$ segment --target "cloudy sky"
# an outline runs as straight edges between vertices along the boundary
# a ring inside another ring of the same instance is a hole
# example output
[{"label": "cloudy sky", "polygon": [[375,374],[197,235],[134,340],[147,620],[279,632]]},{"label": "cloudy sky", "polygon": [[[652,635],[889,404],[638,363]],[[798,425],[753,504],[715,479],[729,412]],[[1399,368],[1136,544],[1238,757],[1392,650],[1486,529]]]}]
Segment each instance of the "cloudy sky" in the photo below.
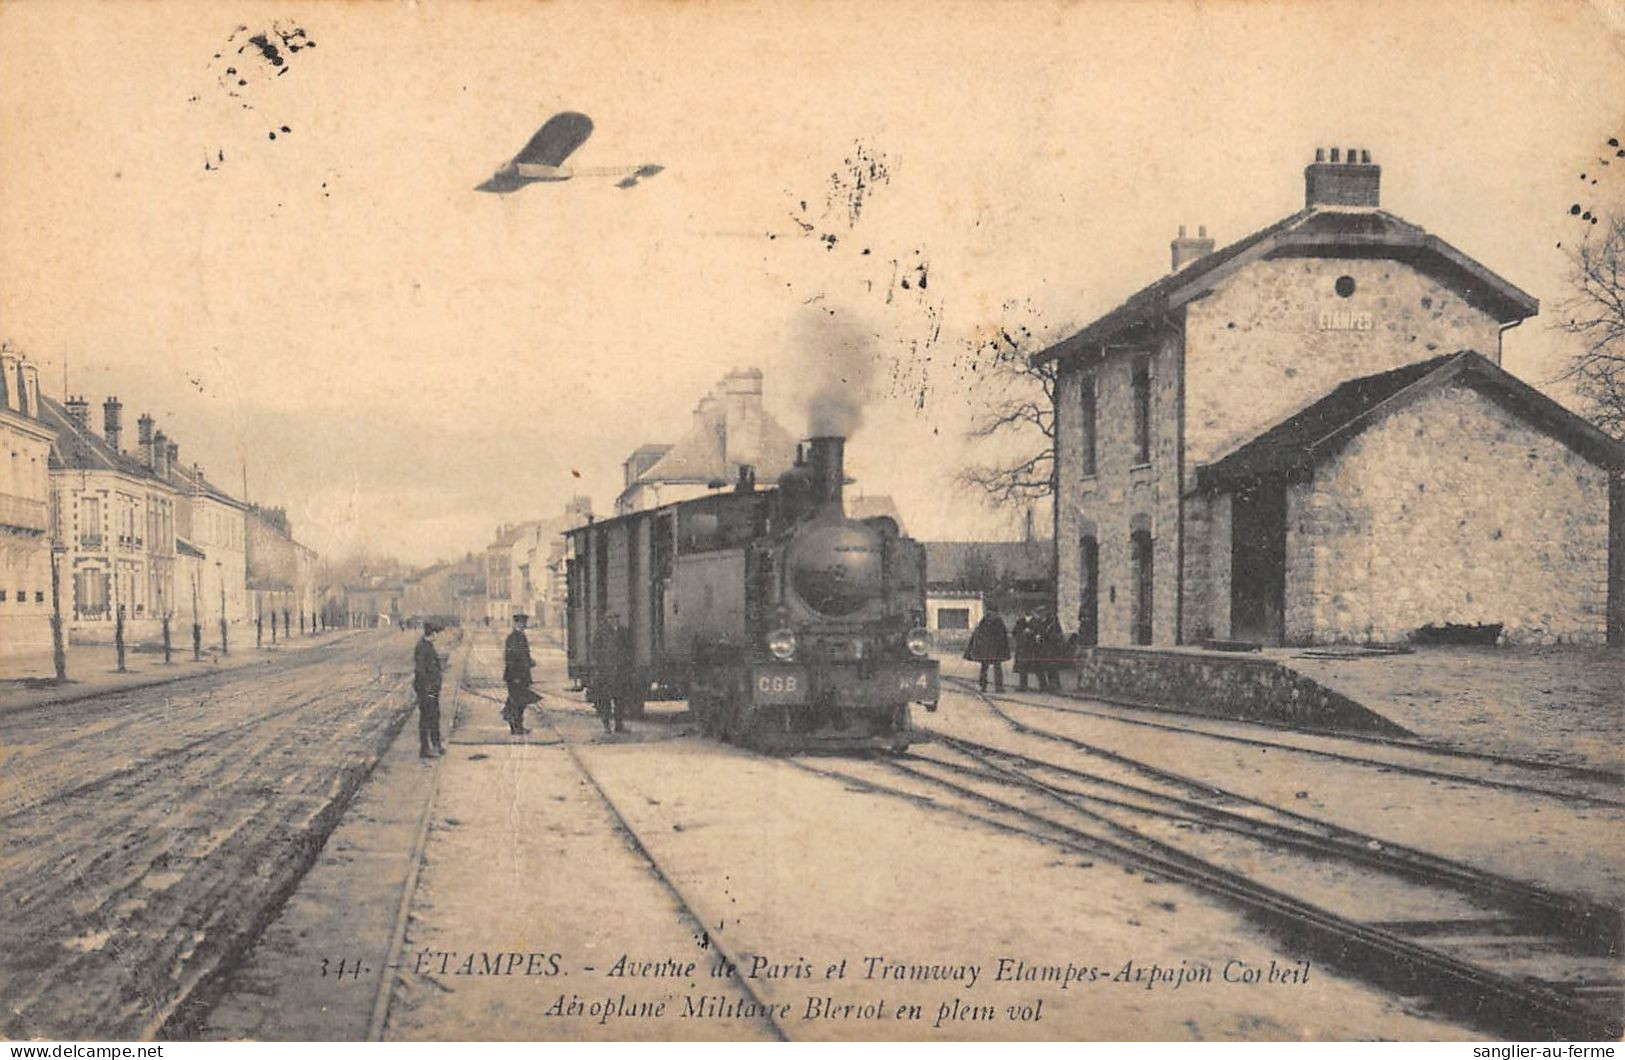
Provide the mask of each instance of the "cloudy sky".
[{"label": "cloudy sky", "polygon": [[[864,492],[893,494],[916,537],[1000,535],[1015,525],[950,487],[968,417],[987,392],[967,351],[992,329],[1015,323],[1057,339],[1165,271],[1176,226],[1205,224],[1223,245],[1300,207],[1303,168],[1317,145],[1364,146],[1383,167],[1383,205],[1447,239],[1553,307],[1561,300],[1566,211],[1606,140],[1624,129],[1625,59],[1617,8],[1580,3],[776,4],[100,4],[22,0],[0,11],[0,333],[42,364],[50,393],[119,394],[131,419],[145,409],[221,484],[289,508],[298,535],[329,554],[364,547],[419,562],[482,546],[497,522],[556,515],[575,491],[611,506],[625,455],[641,442],[676,440],[697,398],[732,366],[762,367],[770,406],[798,433],[820,368],[807,333],[820,310],[871,337],[876,366],[848,463]],[[571,161],[581,168],[660,163],[666,171],[627,191],[592,176],[497,197],[472,191],[551,113],[585,111],[597,129]],[[1508,334],[1505,366],[1542,386],[1559,370],[1563,348],[1546,315]]]}]

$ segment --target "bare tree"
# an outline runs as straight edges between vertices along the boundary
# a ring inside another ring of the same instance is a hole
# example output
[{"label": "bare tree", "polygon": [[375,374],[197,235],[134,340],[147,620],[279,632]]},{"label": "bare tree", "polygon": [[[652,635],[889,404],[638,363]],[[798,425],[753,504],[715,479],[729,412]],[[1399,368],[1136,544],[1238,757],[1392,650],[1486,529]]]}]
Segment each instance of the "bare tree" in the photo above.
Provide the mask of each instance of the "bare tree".
[{"label": "bare tree", "polygon": [[1592,171],[1579,177],[1589,191],[1605,180],[1599,191],[1608,204],[1585,208],[1577,202],[1568,211],[1581,227],[1579,239],[1570,241],[1566,249],[1571,263],[1569,297],[1562,302],[1558,328],[1578,338],[1580,345],[1560,377],[1572,381],[1594,423],[1614,437],[1625,436],[1625,282],[1621,259],[1625,252],[1625,193],[1616,165],[1625,165],[1625,150],[1614,137]]},{"label": "bare tree", "polygon": [[[1055,429],[1054,402],[1057,377],[1054,361],[1035,366],[1028,359],[1040,347],[1029,327],[1013,323],[973,344],[969,366],[988,402],[984,410],[977,415],[968,434],[970,439],[1000,453],[998,458],[964,467],[955,478],[961,487],[979,495],[993,508],[1019,509],[1052,497],[1055,489]],[[1007,312],[1016,306],[1006,303]]]},{"label": "bare tree", "polygon": [[1582,348],[1573,356],[1564,373],[1587,404],[1588,416],[1603,430],[1616,437],[1625,436],[1625,286],[1621,258],[1625,248],[1625,215],[1614,213],[1602,218],[1602,225],[1570,250],[1572,295],[1562,304],[1563,318],[1558,326],[1581,340]]}]

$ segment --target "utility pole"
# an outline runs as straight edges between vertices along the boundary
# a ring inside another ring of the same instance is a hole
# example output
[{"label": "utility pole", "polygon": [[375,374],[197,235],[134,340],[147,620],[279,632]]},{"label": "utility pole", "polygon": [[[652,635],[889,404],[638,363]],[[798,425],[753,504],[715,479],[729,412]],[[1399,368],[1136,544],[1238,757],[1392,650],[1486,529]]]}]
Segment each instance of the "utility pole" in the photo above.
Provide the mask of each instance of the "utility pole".
[{"label": "utility pole", "polygon": [[171,609],[168,604],[160,581],[159,596],[160,609],[162,616],[162,639],[165,665],[170,665],[172,661],[171,648]]},{"label": "utility pole", "polygon": [[51,621],[53,645],[53,660],[57,683],[64,683],[67,679],[67,671],[60,580],[60,556],[65,550],[58,532],[54,533],[50,548],[52,607],[53,611]]},{"label": "utility pole", "polygon": [[220,587],[220,622],[221,652],[223,656],[229,655],[227,635],[226,592],[222,562],[217,560],[216,564]]},{"label": "utility pole", "polygon": [[191,581],[193,617],[192,630],[192,637],[194,661],[201,661],[201,628],[198,596],[199,592],[199,574],[195,568],[192,573]]},{"label": "utility pole", "polygon": [[112,573],[113,594],[115,613],[115,643],[117,662],[117,672],[122,673],[127,672],[126,665],[124,631],[124,607],[118,591],[119,582],[115,552],[114,569]]}]

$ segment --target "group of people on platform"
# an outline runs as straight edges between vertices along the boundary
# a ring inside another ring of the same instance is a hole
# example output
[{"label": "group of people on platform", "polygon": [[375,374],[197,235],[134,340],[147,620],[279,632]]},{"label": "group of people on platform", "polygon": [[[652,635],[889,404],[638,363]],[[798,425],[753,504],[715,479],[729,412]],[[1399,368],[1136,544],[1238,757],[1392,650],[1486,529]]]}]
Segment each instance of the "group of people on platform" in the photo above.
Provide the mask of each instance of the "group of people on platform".
[{"label": "group of people on platform", "polygon": [[1004,691],[1003,663],[1012,660],[1020,691],[1028,691],[1030,678],[1036,680],[1039,691],[1059,691],[1061,670],[1075,666],[1080,636],[1066,634],[1053,610],[1047,607],[1025,610],[1012,627],[1007,626],[997,607],[991,604],[973,632],[963,654],[964,659],[979,663],[978,686],[986,692],[990,670],[996,691]]},{"label": "group of people on platform", "polygon": [[[587,686],[588,696],[607,731],[625,732],[624,719],[641,708],[629,631],[607,616],[598,631],[595,664]],[[445,627],[434,621],[425,621],[414,654],[414,686],[419,716],[420,757],[429,758],[443,756],[439,704],[446,661],[436,642]],[[524,724],[525,710],[543,698],[533,687],[534,662],[526,633],[528,615],[519,613],[512,616],[513,627],[504,644],[503,682],[508,690],[501,715],[514,736],[530,732]]]},{"label": "group of people on platform", "polygon": [[[978,684],[986,692],[990,671],[996,692],[1004,691],[1004,662],[1012,660],[1020,692],[1029,690],[1029,680],[1036,680],[1039,691],[1059,691],[1061,671],[1076,665],[1080,635],[1067,636],[1052,608],[1027,609],[1012,626],[1007,626],[997,607],[991,605],[972,633],[963,657],[980,665]],[[625,719],[640,712],[641,704],[630,632],[608,614],[594,633],[594,664],[587,683],[587,695],[607,732],[625,732]],[[434,644],[443,627],[427,620],[414,654],[414,686],[419,708],[420,756],[428,758],[444,755],[440,731],[439,702],[445,659]],[[530,732],[523,724],[525,710],[542,699],[532,686],[533,661],[526,632],[528,615],[514,614],[512,630],[505,641],[503,679],[508,692],[501,716],[515,736]]]}]

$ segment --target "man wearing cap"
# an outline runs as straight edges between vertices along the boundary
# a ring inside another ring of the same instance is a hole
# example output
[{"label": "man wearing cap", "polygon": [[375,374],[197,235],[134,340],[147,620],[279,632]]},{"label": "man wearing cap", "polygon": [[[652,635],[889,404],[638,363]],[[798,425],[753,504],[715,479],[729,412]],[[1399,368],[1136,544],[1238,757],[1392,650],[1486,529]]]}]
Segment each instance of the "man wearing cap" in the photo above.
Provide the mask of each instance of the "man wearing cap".
[{"label": "man wearing cap", "polygon": [[442,684],[443,663],[433,641],[440,629],[434,622],[425,622],[414,652],[414,690],[417,699],[419,716],[420,757],[429,758],[445,754],[441,741],[439,700]]},{"label": "man wearing cap", "polygon": [[519,735],[530,731],[522,725],[525,708],[540,699],[531,689],[533,662],[527,638],[524,631],[528,622],[528,615],[516,612],[513,616],[513,629],[505,643],[504,681],[509,689],[502,716],[509,725],[511,734]]}]

